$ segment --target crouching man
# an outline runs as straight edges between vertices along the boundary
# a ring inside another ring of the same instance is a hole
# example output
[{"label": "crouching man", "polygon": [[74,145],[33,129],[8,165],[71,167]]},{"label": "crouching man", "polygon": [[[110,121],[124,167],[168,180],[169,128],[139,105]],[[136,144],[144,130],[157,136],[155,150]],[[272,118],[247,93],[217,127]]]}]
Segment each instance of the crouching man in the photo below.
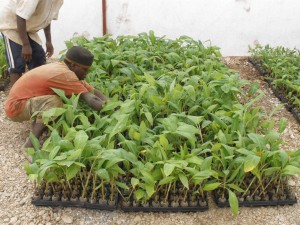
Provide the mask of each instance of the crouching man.
[{"label": "crouching man", "polygon": [[[40,112],[32,123],[31,131],[35,137],[40,138],[46,127],[42,120],[42,112],[51,109],[51,108],[62,107],[63,103],[61,98],[51,89],[54,88],[64,90],[66,96],[70,96],[73,94],[81,94],[80,98],[86,102],[90,107],[96,110],[100,110],[107,100],[106,96],[85,81],[84,80],[93,61],[93,55],[87,49],[77,46],[75,46],[68,50],[64,58],[64,62],[57,62],[44,65],[31,70],[24,74],[12,87],[9,93],[5,106],[5,111],[8,118],[15,122],[20,122],[30,120],[32,115],[36,112]],[[29,138],[28,137],[23,147],[28,148],[33,146]]]}]

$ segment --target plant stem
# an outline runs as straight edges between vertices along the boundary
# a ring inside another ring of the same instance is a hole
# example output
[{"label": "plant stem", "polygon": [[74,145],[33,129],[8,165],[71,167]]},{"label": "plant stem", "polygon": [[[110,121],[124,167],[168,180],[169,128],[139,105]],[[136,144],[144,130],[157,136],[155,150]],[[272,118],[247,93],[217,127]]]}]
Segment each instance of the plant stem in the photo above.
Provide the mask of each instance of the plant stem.
[{"label": "plant stem", "polygon": [[253,177],[252,181],[251,181],[246,190],[242,196],[243,198],[249,190],[253,183],[256,179],[256,177]]}]

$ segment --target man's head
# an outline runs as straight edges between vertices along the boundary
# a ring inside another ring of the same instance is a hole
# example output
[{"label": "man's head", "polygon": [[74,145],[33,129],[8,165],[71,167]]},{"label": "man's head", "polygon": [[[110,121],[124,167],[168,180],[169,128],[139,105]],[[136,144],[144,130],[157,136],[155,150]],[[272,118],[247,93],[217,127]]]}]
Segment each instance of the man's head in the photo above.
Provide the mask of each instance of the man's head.
[{"label": "man's head", "polygon": [[64,60],[67,65],[77,76],[79,80],[84,80],[89,68],[92,65],[94,56],[93,55],[90,51],[82,47],[78,46],[74,46],[68,50],[64,58]]}]

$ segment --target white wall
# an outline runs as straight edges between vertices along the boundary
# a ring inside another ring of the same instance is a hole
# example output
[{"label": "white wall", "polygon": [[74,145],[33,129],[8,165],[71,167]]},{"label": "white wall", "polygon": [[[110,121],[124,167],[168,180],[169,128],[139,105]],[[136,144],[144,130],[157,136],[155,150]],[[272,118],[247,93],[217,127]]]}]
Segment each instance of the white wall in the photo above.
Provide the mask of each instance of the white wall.
[{"label": "white wall", "polygon": [[[58,57],[60,51],[66,48],[64,41],[68,40],[77,35],[83,35],[89,38],[100,36],[102,35],[102,4],[101,0],[64,0],[64,3],[59,13],[59,18],[51,23],[52,31],[52,40],[54,47],[55,52],[53,57]],[[42,31],[39,32],[41,38],[44,40],[44,35]]]},{"label": "white wall", "polygon": [[[136,34],[153,30],[157,36],[166,36],[173,39],[183,35],[187,35],[203,42],[210,40],[211,44],[221,47],[221,52],[224,56],[233,55],[248,55],[248,45],[254,46],[254,43],[268,44],[275,46],[279,45],[290,48],[300,48],[300,0],[107,0],[107,32],[115,36],[120,35]],[[55,51],[55,56],[58,56],[59,51],[65,48],[64,41],[70,39],[75,33],[88,35],[89,37],[102,36],[102,0],[66,0],[60,12],[59,20],[52,23],[52,34]],[[0,0],[0,8],[1,4],[4,0]]]},{"label": "white wall", "polygon": [[125,34],[135,34],[153,29],[158,36],[165,35],[170,38],[175,38],[181,35],[187,35],[202,41],[210,40],[212,44],[221,47],[221,51],[223,55],[247,55],[248,49],[248,45],[252,45],[257,42],[263,44],[280,45],[291,48],[297,47],[300,48],[300,0],[185,0],[106,0],[109,2],[108,7],[108,31],[114,35]]}]

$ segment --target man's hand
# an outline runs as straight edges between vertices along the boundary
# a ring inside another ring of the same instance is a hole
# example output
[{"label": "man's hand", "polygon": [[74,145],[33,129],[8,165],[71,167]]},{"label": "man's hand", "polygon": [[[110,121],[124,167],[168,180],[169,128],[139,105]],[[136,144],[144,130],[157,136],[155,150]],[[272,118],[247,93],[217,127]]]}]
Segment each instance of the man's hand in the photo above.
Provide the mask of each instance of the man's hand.
[{"label": "man's hand", "polygon": [[106,102],[100,99],[100,98],[93,94],[89,92],[85,93],[82,93],[80,96],[80,98],[86,102],[90,107],[98,111],[99,111],[103,108],[102,107],[105,103]]},{"label": "man's hand", "polygon": [[28,45],[23,45],[22,48],[22,56],[26,62],[30,62],[32,59],[32,49],[30,45],[30,44]]},{"label": "man's hand", "polygon": [[54,51],[54,49],[52,43],[53,42],[46,42],[46,57],[49,58],[53,55]]},{"label": "man's hand", "polygon": [[15,16],[17,17],[17,29],[20,37],[22,41],[22,56],[26,62],[30,62],[32,59],[32,49],[30,45],[29,38],[27,33],[26,24],[26,20],[19,16]]}]

